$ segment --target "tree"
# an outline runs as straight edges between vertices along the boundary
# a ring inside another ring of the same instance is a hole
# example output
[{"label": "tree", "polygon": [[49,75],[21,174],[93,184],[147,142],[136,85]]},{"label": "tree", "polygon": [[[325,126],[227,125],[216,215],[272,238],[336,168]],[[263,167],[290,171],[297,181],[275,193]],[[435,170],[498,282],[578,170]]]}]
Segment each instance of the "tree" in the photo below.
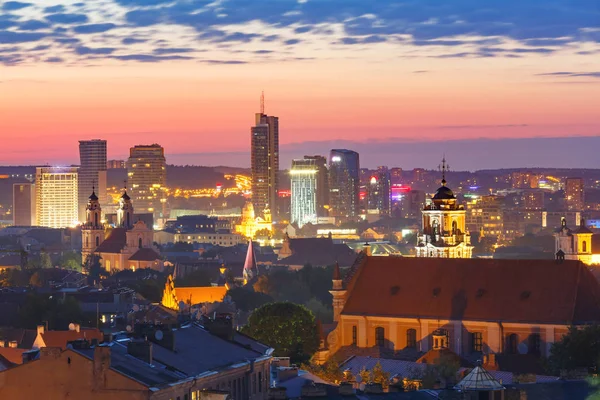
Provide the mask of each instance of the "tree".
[{"label": "tree", "polygon": [[259,275],[256,281],[253,286],[254,291],[258,293],[263,293],[272,296],[275,291],[275,287],[273,283],[271,278],[267,275]]},{"label": "tree", "polygon": [[246,288],[241,287],[237,287],[229,290],[227,294],[235,304],[237,308],[243,311],[251,311],[264,305],[270,303],[274,301],[273,297],[263,293],[253,291]]},{"label": "tree", "polygon": [[413,378],[420,379],[424,389],[434,389],[439,382],[443,388],[451,384],[455,383],[457,373],[460,367],[460,364],[455,354],[441,354],[434,362],[433,364],[428,364],[424,370],[412,371]]},{"label": "tree", "polygon": [[371,371],[365,369],[367,368],[363,367],[359,372],[359,374],[358,374],[361,379],[360,381],[365,384],[370,383],[372,380],[372,376]]},{"label": "tree", "polygon": [[600,360],[600,326],[596,325],[590,325],[579,329],[576,327],[570,327],[568,333],[562,337],[560,341],[554,343],[550,350],[550,356],[548,362],[550,368],[553,373],[558,373],[562,370],[572,371],[578,369],[586,369],[593,373],[597,373]]},{"label": "tree", "polygon": [[389,386],[390,377],[390,373],[384,371],[382,366],[379,361],[378,361],[371,371],[372,377],[372,381],[375,383],[381,384],[383,389],[387,389]]},{"label": "tree", "polygon": [[30,272],[16,269],[8,269],[0,273],[0,287],[13,287],[26,286],[30,281]]},{"label": "tree", "polygon": [[49,255],[46,251],[42,250],[40,254],[39,263],[39,267],[42,268],[53,268],[52,261]]},{"label": "tree", "polygon": [[172,244],[168,250],[168,251],[175,252],[193,252],[194,248],[192,244],[184,242],[179,242]]},{"label": "tree", "polygon": [[71,251],[63,253],[63,254],[58,262],[58,265],[63,268],[79,271],[83,270],[82,269],[81,254],[77,252]]},{"label": "tree", "polygon": [[273,348],[275,356],[290,357],[293,362],[300,362],[308,360],[315,353],[319,346],[319,334],[314,316],[306,307],[287,302],[280,302],[263,305],[251,314],[247,325],[243,328],[242,332]]},{"label": "tree", "polygon": [[331,356],[323,365],[313,364],[315,363],[307,364],[302,364],[301,369],[305,370],[326,381],[327,382],[338,383],[344,380],[344,373],[340,369],[338,362]]},{"label": "tree", "polygon": [[333,320],[333,309],[330,307],[328,307],[317,299],[313,297],[304,305],[315,315],[315,318],[323,323],[331,323]]},{"label": "tree", "polygon": [[103,268],[100,262],[100,257],[97,255],[89,255],[85,263],[85,270],[88,272],[90,284],[94,284],[99,281],[103,277],[108,276],[108,272]]},{"label": "tree", "polygon": [[29,285],[33,286],[34,287],[41,287],[45,285],[46,281],[44,277],[42,272],[38,270],[30,276]]}]

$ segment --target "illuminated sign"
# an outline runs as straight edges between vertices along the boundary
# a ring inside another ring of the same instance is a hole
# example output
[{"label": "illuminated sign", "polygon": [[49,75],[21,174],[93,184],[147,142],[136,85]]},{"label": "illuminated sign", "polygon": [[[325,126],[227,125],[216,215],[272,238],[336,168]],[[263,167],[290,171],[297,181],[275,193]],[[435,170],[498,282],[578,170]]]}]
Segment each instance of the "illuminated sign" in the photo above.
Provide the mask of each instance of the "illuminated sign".
[{"label": "illuminated sign", "polygon": [[333,156],[331,159],[332,162],[339,162],[341,161],[341,157],[339,156]]},{"label": "illuminated sign", "polygon": [[371,185],[372,184],[376,184],[377,182],[377,178],[374,176],[372,176],[370,180]]}]

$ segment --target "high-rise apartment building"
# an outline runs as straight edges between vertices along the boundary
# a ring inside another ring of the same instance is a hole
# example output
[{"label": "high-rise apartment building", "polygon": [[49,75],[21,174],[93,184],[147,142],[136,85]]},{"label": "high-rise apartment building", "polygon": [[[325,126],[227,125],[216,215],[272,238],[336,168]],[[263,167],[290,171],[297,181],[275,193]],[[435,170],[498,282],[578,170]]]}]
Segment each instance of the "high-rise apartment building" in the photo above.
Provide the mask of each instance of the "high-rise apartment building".
[{"label": "high-rise apartment building", "polygon": [[487,195],[471,199],[467,204],[466,224],[470,232],[479,232],[479,235],[496,237],[500,241],[504,239],[504,223],[505,199],[503,196],[491,195]]},{"label": "high-rise apartment building", "polygon": [[381,166],[371,176],[368,184],[367,185],[367,212],[371,214],[390,215],[391,209],[391,175],[387,167]]},{"label": "high-rise apartment building", "polygon": [[36,225],[54,228],[62,228],[76,225],[78,222],[78,167],[36,167],[36,174],[35,189],[36,197]]},{"label": "high-rise apartment building", "polygon": [[329,175],[330,203],[330,215],[342,220],[347,219],[355,219],[359,214],[359,201],[360,175],[359,154],[355,151],[343,149],[333,149],[330,153]]},{"label": "high-rise apartment building", "polygon": [[251,129],[251,162],[252,184],[252,200],[255,212],[261,215],[267,207],[270,209],[272,214],[276,213],[277,207],[278,188],[279,154],[279,124],[278,117],[273,116],[269,116],[264,113],[264,103],[261,101],[261,112],[255,114],[255,125]]},{"label": "high-rise apartment building", "polygon": [[35,196],[34,187],[36,186],[31,183],[17,183],[13,185],[13,226],[30,226],[35,224]]},{"label": "high-rise apartment building", "polygon": [[529,189],[538,188],[540,179],[539,180],[539,175],[534,173],[530,171],[516,171],[511,173],[512,187],[514,188],[525,189]]},{"label": "high-rise apartment building", "polygon": [[292,161],[292,166],[290,171],[291,183],[291,223],[297,223],[300,227],[307,223],[317,223],[318,217],[325,216],[328,196],[328,187],[326,161],[324,157],[320,156],[305,156],[304,159],[297,159]]},{"label": "high-rise apartment building", "polygon": [[107,190],[107,140],[94,139],[96,140],[87,140],[79,141],[80,166],[79,171],[78,195],[79,221],[83,223],[86,219],[86,208],[90,194],[94,191],[102,204],[106,204]]},{"label": "high-rise apartment building", "polygon": [[124,169],[126,168],[126,164],[125,160],[108,160],[107,163],[107,169]]},{"label": "high-rise apartment building", "polygon": [[165,202],[164,190],[166,185],[166,160],[164,154],[164,149],[158,144],[150,145],[136,145],[130,149],[130,155],[127,161],[128,190],[138,213],[152,213],[155,220],[163,217]]},{"label": "high-rise apartment building", "polygon": [[582,178],[566,178],[565,183],[565,197],[567,209],[571,211],[582,211],[584,208],[584,183]]}]

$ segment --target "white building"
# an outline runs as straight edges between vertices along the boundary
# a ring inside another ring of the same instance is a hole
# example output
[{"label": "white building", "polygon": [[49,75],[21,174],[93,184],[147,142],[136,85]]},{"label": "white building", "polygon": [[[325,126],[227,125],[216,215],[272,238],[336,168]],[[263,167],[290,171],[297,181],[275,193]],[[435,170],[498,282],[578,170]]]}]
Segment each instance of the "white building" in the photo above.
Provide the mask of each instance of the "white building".
[{"label": "white building", "polygon": [[292,161],[292,167],[290,171],[291,181],[291,223],[295,223],[300,227],[308,223],[316,224],[317,220],[317,179],[318,169],[314,159],[297,159]]},{"label": "white building", "polygon": [[36,195],[36,225],[41,226],[55,228],[63,228],[77,225],[78,221],[78,167],[36,167],[36,183],[35,187]]}]

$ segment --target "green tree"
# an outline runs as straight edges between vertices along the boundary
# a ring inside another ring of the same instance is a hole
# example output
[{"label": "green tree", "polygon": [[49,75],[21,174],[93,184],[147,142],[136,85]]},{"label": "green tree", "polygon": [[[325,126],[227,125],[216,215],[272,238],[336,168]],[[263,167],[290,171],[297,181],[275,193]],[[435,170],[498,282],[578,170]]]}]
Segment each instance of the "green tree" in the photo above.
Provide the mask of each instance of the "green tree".
[{"label": "green tree", "polygon": [[0,273],[0,286],[5,287],[12,287],[25,286],[29,284],[30,278],[30,272],[16,269],[8,269]]},{"label": "green tree", "polygon": [[42,272],[38,270],[30,276],[29,285],[30,285],[34,287],[41,287],[45,285],[46,281],[44,276]]},{"label": "green tree", "polygon": [[363,367],[359,372],[359,374],[358,374],[361,379],[360,382],[366,384],[372,382],[372,376],[371,371],[365,369],[367,368]]},{"label": "green tree", "polygon": [[313,315],[306,307],[287,302],[279,302],[264,305],[254,311],[250,316],[248,323],[242,331],[257,340],[268,345],[274,349],[274,356],[290,357],[293,362],[300,362],[308,360],[315,353],[319,346],[319,336],[315,319]]},{"label": "green tree", "polygon": [[269,275],[259,275],[256,281],[253,286],[254,291],[258,293],[263,293],[272,296],[275,292],[275,287],[273,282]]},{"label": "green tree", "polygon": [[52,261],[49,255],[46,251],[42,250],[40,254],[39,261],[39,267],[42,268],[53,268]]},{"label": "green tree", "polygon": [[58,265],[63,268],[72,270],[81,271],[82,269],[82,262],[80,253],[73,251],[63,253],[63,254],[58,262]]},{"label": "green tree", "polygon": [[315,315],[315,318],[323,323],[331,323],[333,320],[333,309],[330,307],[328,307],[317,299],[313,297],[304,305]]},{"label": "green tree", "polygon": [[90,284],[96,284],[103,277],[108,276],[108,272],[104,269],[100,262],[101,258],[96,255],[89,255],[85,263],[85,271],[87,271],[89,278]]},{"label": "green tree", "polygon": [[273,297],[263,293],[253,291],[246,288],[241,287],[237,287],[229,290],[227,294],[235,304],[237,308],[243,311],[251,311],[264,305],[270,303],[274,301]]},{"label": "green tree", "polygon": [[597,373],[600,360],[600,326],[596,325],[590,325],[579,329],[575,327],[570,327],[568,333],[562,337],[560,341],[554,343],[550,350],[550,356],[548,362],[551,372],[558,373],[563,370],[570,371],[578,369],[586,369],[593,373]]},{"label": "green tree", "polygon": [[337,361],[331,356],[323,365],[313,364],[315,363],[307,364],[303,364],[301,368],[328,382],[338,383],[344,380],[344,374],[341,370]]},{"label": "green tree", "polygon": [[390,377],[390,373],[384,371],[382,366],[379,361],[373,368],[371,373],[372,375],[372,382],[381,384],[383,389],[387,389],[389,386]]}]

